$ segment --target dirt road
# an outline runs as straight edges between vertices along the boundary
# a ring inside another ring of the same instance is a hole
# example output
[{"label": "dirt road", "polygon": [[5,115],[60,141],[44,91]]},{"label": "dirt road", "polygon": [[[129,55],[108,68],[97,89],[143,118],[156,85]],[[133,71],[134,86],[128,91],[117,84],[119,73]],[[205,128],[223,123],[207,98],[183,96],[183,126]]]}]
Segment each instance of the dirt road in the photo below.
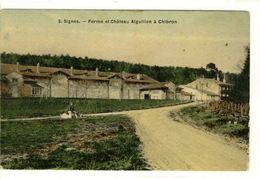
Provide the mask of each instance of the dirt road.
[{"label": "dirt road", "polygon": [[245,152],[233,145],[231,145],[221,137],[217,135],[208,133],[202,130],[193,127],[187,124],[174,121],[168,116],[170,111],[176,110],[176,111],[183,107],[193,105],[195,104],[186,104],[182,105],[152,109],[126,112],[135,121],[138,135],[143,143],[143,148],[145,155],[145,157],[149,162],[153,169],[158,170],[222,170],[247,170],[248,156]]}]

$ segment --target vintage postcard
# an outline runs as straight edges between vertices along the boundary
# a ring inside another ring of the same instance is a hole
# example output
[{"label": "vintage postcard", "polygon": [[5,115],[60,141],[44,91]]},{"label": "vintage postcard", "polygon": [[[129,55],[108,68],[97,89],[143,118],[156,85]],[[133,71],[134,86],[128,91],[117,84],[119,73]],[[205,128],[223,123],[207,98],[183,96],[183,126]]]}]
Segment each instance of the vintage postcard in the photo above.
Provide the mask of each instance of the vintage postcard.
[{"label": "vintage postcard", "polygon": [[97,170],[144,170],[177,171],[247,171],[249,162],[249,103],[250,25],[249,13],[245,11],[182,11],[154,10],[1,10],[1,79],[1,168],[8,169]]}]

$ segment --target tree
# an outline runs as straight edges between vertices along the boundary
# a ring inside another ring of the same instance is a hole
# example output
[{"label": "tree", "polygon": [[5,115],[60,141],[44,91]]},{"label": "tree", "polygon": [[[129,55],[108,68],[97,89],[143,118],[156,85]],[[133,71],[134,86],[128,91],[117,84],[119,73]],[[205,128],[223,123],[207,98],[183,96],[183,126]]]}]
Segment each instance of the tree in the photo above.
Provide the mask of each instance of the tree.
[{"label": "tree", "polygon": [[217,70],[216,65],[215,64],[211,62],[212,63],[210,63],[206,65],[206,69],[213,70]]},{"label": "tree", "polygon": [[208,73],[207,77],[217,79],[218,73],[218,69],[215,64],[211,62],[212,63],[210,63],[206,65],[206,69],[208,72]]},{"label": "tree", "polygon": [[224,75],[222,71],[217,68],[215,64],[211,62],[212,63],[207,64],[206,66],[206,70],[209,72],[207,77],[217,79],[220,81],[223,81],[224,77]]},{"label": "tree", "polygon": [[240,73],[235,80],[235,81],[231,94],[231,99],[235,101],[238,101],[248,103],[249,101],[250,93],[249,95],[250,87],[250,49],[248,46],[245,48],[246,54],[246,58],[244,63],[243,68]]}]

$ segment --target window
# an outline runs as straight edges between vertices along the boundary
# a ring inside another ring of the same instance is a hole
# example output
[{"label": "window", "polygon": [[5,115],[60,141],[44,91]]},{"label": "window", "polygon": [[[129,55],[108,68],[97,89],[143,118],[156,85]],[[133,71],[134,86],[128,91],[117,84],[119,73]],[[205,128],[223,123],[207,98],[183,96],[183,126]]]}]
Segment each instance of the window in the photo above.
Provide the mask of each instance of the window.
[{"label": "window", "polygon": [[12,82],[17,83],[18,81],[18,79],[14,78],[13,77]]},{"label": "window", "polygon": [[32,90],[32,96],[40,96],[41,94],[41,88],[39,87],[33,87]]}]

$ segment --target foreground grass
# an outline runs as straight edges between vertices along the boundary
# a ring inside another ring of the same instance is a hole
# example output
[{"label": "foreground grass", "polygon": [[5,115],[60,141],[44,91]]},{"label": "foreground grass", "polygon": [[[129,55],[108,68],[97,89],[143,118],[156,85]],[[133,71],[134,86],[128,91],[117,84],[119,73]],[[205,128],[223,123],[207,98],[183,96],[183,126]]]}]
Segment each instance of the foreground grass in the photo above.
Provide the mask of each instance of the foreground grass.
[{"label": "foreground grass", "polygon": [[75,132],[79,126],[80,123],[71,120],[65,121],[53,120],[55,121],[45,120],[39,121],[27,121],[1,122],[1,154],[14,154],[18,152],[20,153],[24,153],[46,144],[50,143],[56,140],[57,138],[66,136],[66,134]]},{"label": "foreground grass", "polygon": [[[219,116],[219,115],[206,110],[202,107],[189,107],[181,110],[181,112],[184,116],[183,117],[186,121],[194,124],[198,126],[204,127],[209,130],[213,132],[225,135],[230,137],[234,137],[242,140],[247,142],[248,144],[249,138],[249,131],[248,122],[243,121],[245,122],[232,123],[228,117],[229,116]],[[184,117],[188,115],[188,118]]]},{"label": "foreground grass", "polygon": [[75,108],[77,112],[84,113],[97,113],[118,111],[138,109],[143,109],[147,108],[167,106],[171,105],[175,105],[181,103],[180,101],[170,100],[127,100],[105,99],[83,99],[61,98],[47,98],[49,99],[43,98],[1,98],[1,118],[39,117],[39,116],[58,115],[64,112],[64,111],[71,101],[75,104]]},{"label": "foreground grass", "polygon": [[[127,116],[119,115],[99,117],[93,117],[77,120],[46,120],[38,121],[16,122],[2,122],[1,139],[1,151],[2,157],[7,156],[7,160],[3,160],[1,165],[5,168],[14,169],[73,169],[120,170],[145,170],[148,166],[142,156],[139,139],[135,133],[134,125]],[[48,148],[47,146],[53,146]]]}]

